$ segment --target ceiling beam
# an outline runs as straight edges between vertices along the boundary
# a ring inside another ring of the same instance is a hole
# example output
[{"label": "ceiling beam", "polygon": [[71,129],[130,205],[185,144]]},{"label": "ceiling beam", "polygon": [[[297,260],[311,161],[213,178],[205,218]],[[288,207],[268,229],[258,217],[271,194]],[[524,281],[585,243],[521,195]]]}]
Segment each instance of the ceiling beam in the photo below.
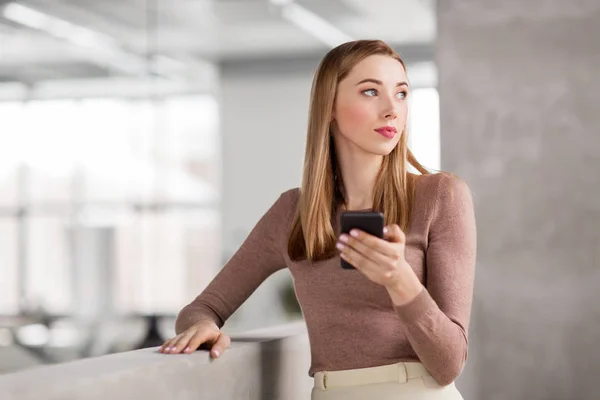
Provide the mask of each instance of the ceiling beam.
[{"label": "ceiling beam", "polygon": [[[242,74],[267,75],[292,73],[298,71],[314,70],[325,55],[329,49],[324,49],[323,51],[292,56],[271,55],[252,58],[232,58],[223,60],[218,63],[222,73],[227,74]],[[412,44],[408,45],[392,46],[402,57],[406,64],[413,64],[429,62],[433,62],[435,57],[435,48],[433,43],[426,43],[422,44]]]}]

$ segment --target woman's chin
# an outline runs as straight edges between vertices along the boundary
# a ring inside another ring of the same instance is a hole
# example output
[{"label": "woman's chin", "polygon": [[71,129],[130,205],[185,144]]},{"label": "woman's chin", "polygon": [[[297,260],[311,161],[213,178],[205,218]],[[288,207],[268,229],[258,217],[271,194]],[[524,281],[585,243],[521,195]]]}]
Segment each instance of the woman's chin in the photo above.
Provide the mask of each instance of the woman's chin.
[{"label": "woman's chin", "polygon": [[388,155],[392,152],[395,147],[396,146],[383,145],[385,146],[374,146],[366,151],[370,152],[375,155],[383,156],[387,156]]}]

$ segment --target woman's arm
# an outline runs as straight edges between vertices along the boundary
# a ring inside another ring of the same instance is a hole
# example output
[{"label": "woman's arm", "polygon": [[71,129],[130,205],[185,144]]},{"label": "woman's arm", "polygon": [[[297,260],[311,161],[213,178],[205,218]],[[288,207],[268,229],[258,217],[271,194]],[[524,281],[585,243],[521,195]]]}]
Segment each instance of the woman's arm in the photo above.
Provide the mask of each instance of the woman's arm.
[{"label": "woman's arm", "polygon": [[294,189],[282,194],[279,198],[263,216],[256,225],[239,249],[202,293],[180,311],[176,319],[175,328],[177,335],[201,320],[213,321],[220,329],[225,322],[259,286],[267,277],[286,266],[283,251],[290,218],[294,204]]},{"label": "woman's arm", "polygon": [[447,385],[454,381],[462,371],[467,357],[468,342],[467,337],[472,301],[476,253],[476,229],[473,203],[470,190],[465,183],[455,178],[443,175],[438,183],[435,209],[430,228],[429,243],[426,255],[426,287],[416,297],[405,304],[394,307],[405,326],[407,337],[420,360],[440,385]]}]

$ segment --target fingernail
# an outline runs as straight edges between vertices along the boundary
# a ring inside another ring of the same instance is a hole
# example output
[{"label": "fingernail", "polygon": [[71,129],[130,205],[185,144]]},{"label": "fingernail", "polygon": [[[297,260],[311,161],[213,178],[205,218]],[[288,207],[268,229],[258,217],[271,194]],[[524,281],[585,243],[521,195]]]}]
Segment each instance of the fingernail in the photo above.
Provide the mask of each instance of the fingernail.
[{"label": "fingernail", "polygon": [[339,250],[343,250],[344,249],[344,245],[338,242],[336,245],[336,246]]},{"label": "fingernail", "polygon": [[192,349],[189,347],[190,346],[186,347],[184,351],[187,352],[188,352]]},{"label": "fingernail", "polygon": [[220,353],[218,350],[215,350],[214,353],[215,357],[219,357]]},{"label": "fingernail", "polygon": [[388,232],[388,228],[386,227],[384,227],[383,232],[386,233]]},{"label": "fingernail", "polygon": [[344,242],[347,242],[348,240],[348,236],[346,234],[342,234],[340,237],[340,240]]},{"label": "fingernail", "polygon": [[351,230],[350,233],[350,235],[354,237],[358,237],[358,235],[359,235],[357,230]]}]

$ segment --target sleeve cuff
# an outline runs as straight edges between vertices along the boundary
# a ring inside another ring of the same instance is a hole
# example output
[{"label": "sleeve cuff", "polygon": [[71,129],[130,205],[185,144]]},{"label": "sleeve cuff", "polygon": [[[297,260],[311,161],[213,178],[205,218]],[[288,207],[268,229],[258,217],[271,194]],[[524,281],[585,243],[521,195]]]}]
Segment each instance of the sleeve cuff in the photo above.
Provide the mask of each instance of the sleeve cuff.
[{"label": "sleeve cuff", "polygon": [[426,288],[423,289],[416,297],[406,304],[399,306],[394,306],[396,313],[405,324],[409,324],[426,315],[438,307]]}]

